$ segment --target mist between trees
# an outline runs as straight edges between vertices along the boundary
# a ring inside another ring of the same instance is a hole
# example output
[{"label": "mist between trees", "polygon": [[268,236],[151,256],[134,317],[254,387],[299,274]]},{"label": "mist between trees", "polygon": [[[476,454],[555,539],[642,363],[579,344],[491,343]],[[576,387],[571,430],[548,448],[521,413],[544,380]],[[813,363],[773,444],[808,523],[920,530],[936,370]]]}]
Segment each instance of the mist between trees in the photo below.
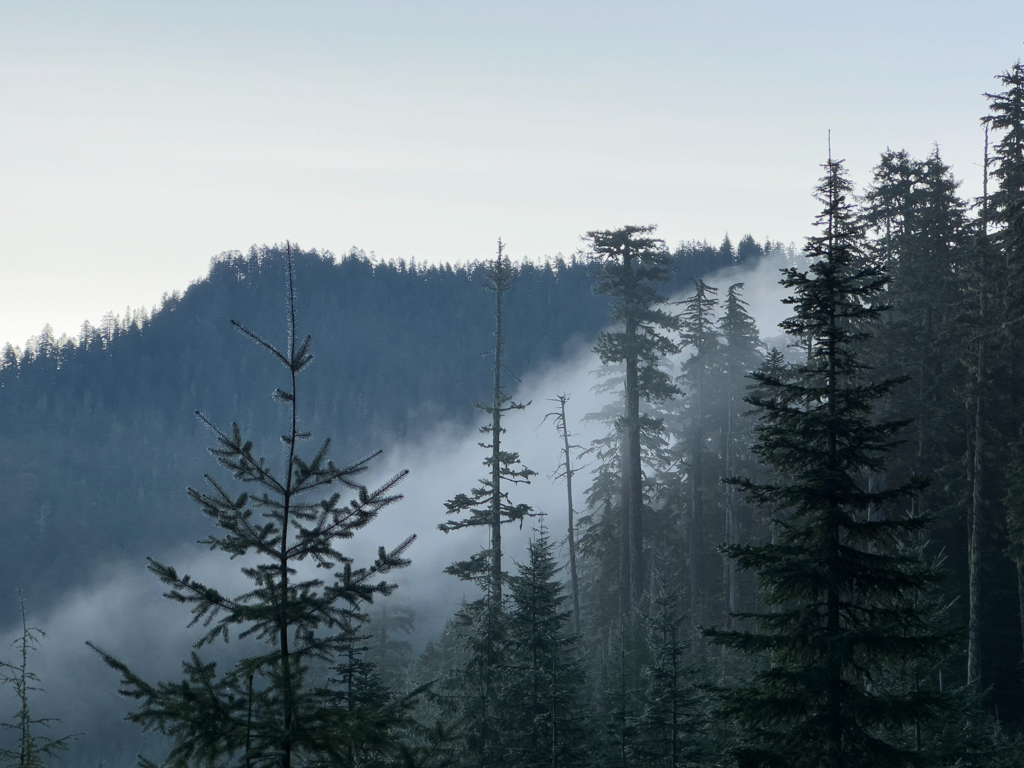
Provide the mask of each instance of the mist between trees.
[{"label": "mist between trees", "polygon": [[28,615],[4,678],[16,694],[4,757],[17,765],[63,763],[128,765],[136,755],[166,765],[1020,766],[1024,691],[1024,461],[1021,321],[1024,305],[1024,70],[1019,63],[1001,76],[984,120],[985,195],[966,202],[937,148],[924,159],[888,149],[863,187],[855,188],[838,159],[827,157],[815,195],[821,210],[803,250],[753,238],[668,248],[651,225],[588,232],[577,255],[538,263],[511,260],[500,241],[495,258],[457,267],[377,262],[356,251],[340,258],[288,244],[218,257],[208,277],[152,313],[127,313],[68,341],[45,331],[20,350],[7,345],[0,374],[5,431],[0,446],[8,556],[0,566],[3,581],[26,590]]}]

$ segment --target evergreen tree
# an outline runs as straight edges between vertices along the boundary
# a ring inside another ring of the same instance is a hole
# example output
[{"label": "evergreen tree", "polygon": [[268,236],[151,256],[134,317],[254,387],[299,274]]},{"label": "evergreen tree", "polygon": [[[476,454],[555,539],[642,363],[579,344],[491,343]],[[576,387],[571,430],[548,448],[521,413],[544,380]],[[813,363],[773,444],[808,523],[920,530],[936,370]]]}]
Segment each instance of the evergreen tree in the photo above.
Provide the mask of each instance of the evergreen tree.
[{"label": "evergreen tree", "polygon": [[638,726],[642,712],[645,683],[643,671],[646,660],[646,645],[644,635],[645,618],[639,611],[635,611],[618,623],[612,632],[598,681],[601,686],[598,697],[598,716],[603,725],[603,759],[599,763],[609,767],[626,768],[633,764],[637,752]]},{"label": "evergreen tree", "polygon": [[568,394],[563,393],[555,398],[559,409],[546,415],[545,420],[550,417],[554,420],[556,428],[563,443],[560,467],[554,474],[554,478],[564,478],[566,483],[567,497],[568,527],[567,539],[569,555],[569,564],[572,605],[573,632],[578,636],[581,632],[580,601],[579,581],[577,568],[576,529],[572,482],[575,472],[572,451],[580,446],[571,445],[565,406],[569,398]]},{"label": "evergreen tree", "polygon": [[[737,283],[729,286],[722,316],[719,322],[718,332],[723,343],[720,349],[721,360],[719,366],[723,380],[720,396],[724,408],[721,445],[723,478],[752,473],[754,463],[748,440],[751,423],[744,400],[750,383],[750,377],[763,362],[762,346],[755,320],[748,312],[748,304],[740,297],[745,284]],[[742,533],[749,533],[748,512],[736,497],[734,484],[725,484],[725,544],[730,545],[740,544]],[[724,577],[725,589],[726,628],[731,628],[731,614],[741,610],[741,580],[734,561],[726,556]]]},{"label": "evergreen tree", "polygon": [[0,728],[12,733],[16,739],[16,746],[12,748],[0,748],[0,759],[13,768],[43,768],[43,757],[58,758],[80,734],[73,734],[55,738],[39,734],[39,727],[48,728],[60,720],[50,717],[37,717],[32,715],[29,701],[30,693],[42,692],[37,675],[29,670],[29,653],[39,651],[39,644],[46,636],[43,631],[27,624],[23,595],[19,594],[22,630],[21,635],[15,642],[20,658],[18,663],[0,662],[0,684],[11,685],[18,702],[18,709],[10,722],[0,722]]},{"label": "evergreen tree", "polygon": [[445,503],[447,515],[466,515],[441,524],[437,527],[446,533],[470,527],[487,526],[490,536],[490,547],[467,560],[454,564],[445,571],[468,580],[479,581],[483,578],[491,611],[500,612],[504,572],[502,566],[501,525],[520,520],[531,512],[528,504],[512,504],[507,490],[502,490],[502,484],[528,483],[535,472],[521,465],[518,453],[502,449],[501,438],[505,431],[501,420],[509,411],[522,410],[529,404],[514,402],[502,384],[503,360],[505,341],[503,326],[503,297],[515,280],[515,270],[504,256],[502,243],[499,239],[497,255],[488,273],[488,288],[494,292],[496,301],[492,399],[490,403],[476,406],[491,417],[491,423],[480,427],[481,433],[490,435],[491,442],[480,445],[491,452],[484,462],[489,471],[489,477],[480,480],[480,485],[468,494],[462,493]]},{"label": "evergreen tree", "polygon": [[641,765],[669,768],[701,764],[703,753],[702,737],[705,728],[699,708],[700,696],[691,681],[694,671],[687,666],[687,644],[684,634],[684,616],[679,612],[677,594],[661,574],[648,621],[648,641],[652,661],[643,669],[647,684],[643,711],[637,722],[637,742],[635,750]]},{"label": "evergreen tree", "polygon": [[[186,680],[150,684],[113,656],[92,646],[122,678],[121,693],[139,702],[128,720],[171,737],[174,743],[164,765],[183,768],[198,764],[220,764],[236,758],[247,765],[272,763],[288,768],[295,762],[329,760],[345,765],[354,744],[373,749],[389,748],[388,726],[351,700],[339,706],[337,690],[309,682],[312,665],[334,660],[352,649],[355,629],[365,618],[361,606],[395,590],[382,576],[409,563],[403,555],[415,537],[411,536],[390,552],[381,547],[373,565],[357,568],[339,547],[400,498],[393,490],[406,473],[400,473],[373,491],[357,482],[375,455],[341,468],[328,458],[330,439],[306,459],[300,455],[300,443],[311,436],[300,428],[298,376],[312,361],[311,338],[297,336],[293,265],[288,261],[287,342],[283,350],[236,322],[234,326],[286,368],[288,384],[272,393],[287,411],[283,466],[278,469],[257,453],[236,423],[227,434],[198,414],[218,439],[211,453],[243,489],[236,493],[208,475],[209,492],[189,488],[189,496],[220,529],[202,543],[244,562],[241,573],[252,582],[252,589],[233,598],[151,558],[148,567],[169,589],[167,597],[192,608],[192,625],[206,629],[196,645],[198,649],[220,637],[226,641],[232,629],[267,644],[267,652],[241,659],[234,668],[219,674],[215,663],[203,661],[196,649],[184,663]],[[334,573],[331,578],[300,575],[298,568],[307,562]],[[337,486],[354,492],[355,498],[343,504]]]},{"label": "evergreen tree", "polygon": [[543,529],[530,542],[526,561],[519,566],[517,575],[510,579],[511,604],[508,617],[507,658],[502,696],[506,715],[502,729],[502,738],[505,744],[503,767],[529,767],[587,765],[585,704],[583,700],[584,680],[577,647],[578,636],[571,632],[569,611],[563,608],[566,599],[563,586],[556,578],[560,570],[555,561],[552,544]]},{"label": "evergreen tree", "polygon": [[[766,248],[757,243],[750,234],[746,234],[739,242],[736,249],[736,261],[738,265],[749,265],[764,255]],[[770,246],[770,240],[766,243]]]},{"label": "evergreen tree", "polygon": [[[1010,435],[1024,435],[1024,419],[1020,415],[1024,400],[1024,387],[1020,382],[1019,369],[1024,363],[1024,343],[1020,340],[1024,321],[1024,65],[1019,61],[997,78],[1003,88],[999,93],[988,94],[990,114],[983,119],[987,127],[996,132],[998,139],[994,146],[992,175],[998,183],[984,206],[992,227],[992,243],[1000,252],[1005,276],[997,293],[998,301],[992,312],[998,326],[1002,355],[1010,365],[1000,383],[1008,410],[1000,409],[1000,421],[1011,413]],[[1016,564],[1021,641],[1024,645],[1024,539],[1021,535],[1024,523],[1014,492],[1021,485],[1019,458],[1006,469],[1010,482],[1007,495],[1009,505],[1006,511],[1010,533],[1010,552]]]},{"label": "evergreen tree", "polygon": [[[686,386],[688,396],[682,404],[684,424],[678,436],[678,444],[686,458],[686,501],[689,512],[688,525],[690,616],[695,626],[702,626],[709,599],[709,590],[706,578],[709,572],[708,553],[707,486],[713,483],[717,487],[719,474],[710,483],[704,460],[708,452],[709,416],[713,410],[712,403],[716,396],[712,382],[712,374],[716,361],[720,341],[715,322],[718,289],[707,285],[703,280],[696,279],[694,294],[682,302],[682,311],[679,318],[680,346],[684,349],[692,349],[692,353],[682,364],[682,374],[678,381],[680,390]],[[728,243],[727,236],[723,249]]]},{"label": "evergreen tree", "polygon": [[995,237],[1007,259],[1009,274],[1006,308],[1010,315],[1007,320],[1014,321],[1023,316],[1024,283],[1024,65],[1019,61],[997,78],[1005,90],[995,94],[988,94],[990,114],[984,120],[989,127],[1001,135],[994,148],[994,165],[992,173],[998,184],[989,199],[987,208],[991,220],[996,226]]},{"label": "evergreen tree", "polygon": [[935,715],[939,698],[930,691],[891,692],[882,683],[880,672],[936,651],[943,643],[914,604],[914,594],[939,580],[935,571],[915,558],[894,551],[894,539],[923,530],[926,519],[868,516],[869,508],[881,509],[920,490],[916,480],[888,490],[867,490],[864,475],[881,470],[902,422],[872,420],[873,405],[894,387],[896,380],[866,383],[857,348],[867,337],[866,327],[883,308],[873,302],[885,286],[885,273],[877,266],[863,264],[861,232],[847,198],[850,188],[840,162],[829,159],[816,197],[825,207],[816,222],[822,233],[809,239],[804,252],[812,262],[807,270],[784,269],[782,286],[792,289],[795,315],[782,323],[788,334],[810,342],[810,356],[788,382],[756,376],[763,393],[749,398],[760,414],[754,451],[781,476],[774,483],[734,480],[749,498],[783,516],[778,543],[728,547],[741,568],[755,571],[772,612],[755,614],[756,631],[710,631],[713,642],[751,654],[771,654],[771,667],[760,670],[749,684],[722,693],[723,711],[743,725],[746,737],[733,751],[740,765],[846,768],[913,764],[920,756],[900,743],[904,728]]},{"label": "evergreen tree", "polygon": [[663,357],[678,351],[678,346],[664,333],[676,328],[676,319],[670,314],[656,306],[665,300],[658,292],[658,285],[669,280],[672,260],[662,241],[651,236],[655,227],[627,226],[616,230],[590,231],[585,238],[590,247],[590,261],[596,268],[598,293],[613,297],[612,320],[621,329],[601,332],[595,350],[604,364],[623,363],[625,367],[624,411],[621,423],[624,456],[620,495],[622,520],[620,524],[619,609],[622,616],[629,614],[645,588],[641,435],[644,426],[640,406],[641,401],[658,402],[674,397],[679,391],[659,364]]},{"label": "evergreen tree", "polygon": [[500,759],[500,674],[504,661],[504,639],[506,619],[503,609],[502,588],[507,577],[502,567],[501,526],[522,519],[531,513],[530,505],[512,502],[506,484],[528,483],[535,472],[521,464],[518,453],[502,448],[501,438],[505,431],[501,419],[507,412],[524,409],[528,404],[514,402],[502,385],[504,338],[503,319],[503,298],[517,275],[504,256],[503,244],[499,239],[497,255],[488,273],[488,287],[496,294],[495,343],[492,398],[489,404],[476,406],[491,417],[491,423],[481,427],[480,432],[490,435],[491,442],[480,445],[491,451],[484,461],[490,475],[467,494],[461,493],[445,503],[447,515],[464,515],[437,526],[445,532],[486,525],[490,535],[489,547],[447,567],[445,572],[479,585],[484,592],[483,598],[463,606],[456,617],[456,634],[462,645],[461,679],[448,680],[453,714],[463,725],[468,753],[474,765],[495,766]]},{"label": "evergreen tree", "polygon": [[377,666],[379,673],[387,688],[393,691],[397,691],[408,685],[412,663],[412,645],[410,640],[415,628],[415,610],[409,605],[396,604],[392,601],[387,601],[371,614],[371,626],[374,631],[369,651],[370,657]]}]

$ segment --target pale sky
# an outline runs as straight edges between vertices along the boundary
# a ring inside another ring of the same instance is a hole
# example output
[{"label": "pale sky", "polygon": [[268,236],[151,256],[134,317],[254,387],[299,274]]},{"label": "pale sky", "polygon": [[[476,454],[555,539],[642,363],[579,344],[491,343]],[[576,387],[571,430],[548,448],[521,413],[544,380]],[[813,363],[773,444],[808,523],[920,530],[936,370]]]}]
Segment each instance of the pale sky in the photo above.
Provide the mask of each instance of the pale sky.
[{"label": "pale sky", "polygon": [[514,256],[570,255],[586,230],[655,222],[667,243],[745,234],[801,243],[817,210],[810,193],[826,157],[829,128],[835,156],[846,158],[855,182],[862,185],[886,146],[925,156],[936,141],[970,196],[980,191],[982,93],[998,88],[993,78],[1024,54],[1024,1],[960,2],[771,2],[767,0],[679,2],[443,2],[191,2],[12,2],[0,2],[0,340],[21,344],[49,321],[58,333],[76,334],[82,321],[145,305],[203,275],[212,255],[287,240],[341,254],[355,245],[384,258],[467,261],[490,256],[500,235]]}]

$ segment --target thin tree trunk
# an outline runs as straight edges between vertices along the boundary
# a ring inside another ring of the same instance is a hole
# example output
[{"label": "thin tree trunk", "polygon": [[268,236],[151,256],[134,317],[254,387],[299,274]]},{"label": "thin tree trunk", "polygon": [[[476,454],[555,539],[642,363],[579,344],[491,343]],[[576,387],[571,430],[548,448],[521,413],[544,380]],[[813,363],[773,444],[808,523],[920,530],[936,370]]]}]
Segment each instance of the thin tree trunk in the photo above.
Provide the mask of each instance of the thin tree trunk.
[{"label": "thin tree trunk", "polygon": [[980,651],[981,621],[981,552],[983,525],[983,488],[982,484],[984,440],[983,429],[983,400],[980,389],[984,359],[984,341],[979,342],[978,368],[978,378],[979,390],[976,397],[974,420],[974,439],[972,469],[973,473],[969,549],[969,609],[967,665],[967,678],[968,684],[980,690],[981,682],[981,655]]},{"label": "thin tree trunk", "polygon": [[630,389],[629,418],[630,422],[629,436],[629,471],[630,563],[631,608],[639,603],[644,586],[643,567],[643,507],[640,422],[639,407],[639,389],[635,358],[632,367],[633,379]]},{"label": "thin tree trunk", "polygon": [[[501,374],[503,351],[502,306],[502,290],[495,290],[496,297],[495,354],[493,376],[493,399],[491,436],[492,440],[491,475],[492,492],[491,507],[491,548],[492,552],[491,575],[491,612],[500,610],[502,595],[501,507],[501,456],[500,443],[502,430],[501,425],[502,392],[501,385]],[[497,270],[501,271],[503,251],[503,243],[498,239]]]},{"label": "thin tree trunk", "polygon": [[1016,564],[1019,612],[1020,618],[1022,643],[1022,659],[1024,659],[1024,562],[1018,561]]},{"label": "thin tree trunk", "polygon": [[703,433],[704,419],[702,394],[703,386],[704,349],[703,294],[700,282],[697,287],[697,294],[696,367],[696,378],[694,382],[694,419],[691,449],[690,503],[691,507],[691,526],[689,539],[691,608],[690,615],[694,627],[703,626],[704,589],[702,564],[703,556],[703,470],[702,465],[704,437]]},{"label": "thin tree trunk", "polygon": [[[624,570],[622,584],[625,589],[623,619],[630,615],[643,587],[642,569],[643,541],[641,448],[639,403],[640,399],[638,363],[635,341],[638,331],[638,322],[631,312],[625,322],[626,350],[625,417],[626,439],[625,462],[623,466],[623,521],[627,530],[620,562]],[[623,266],[632,273],[632,253],[627,249],[623,254]]]},{"label": "thin tree trunk", "polygon": [[[739,609],[739,594],[738,571],[735,560],[730,556],[723,554],[726,601],[726,608],[725,624],[726,630],[731,630],[733,623],[732,614]],[[728,369],[727,392],[727,411],[724,453],[724,472],[726,479],[733,476],[733,419],[734,365],[730,364]],[[735,508],[734,487],[730,484],[725,484],[726,541],[728,545],[736,545],[739,539]]]},{"label": "thin tree trunk", "polygon": [[628,428],[624,425],[619,431],[620,441],[621,488],[620,495],[619,532],[619,619],[620,625],[625,621],[630,612],[631,606],[631,566],[629,501],[631,497],[630,490],[629,451]]},{"label": "thin tree trunk", "polygon": [[[703,500],[699,479],[702,469],[702,441],[699,431],[699,427],[695,427],[695,434],[692,441],[691,452],[690,500],[691,512],[691,520],[689,540],[690,580],[690,614],[693,625],[697,627],[702,626],[703,590],[702,556],[703,530]],[[697,421],[701,420],[698,412]],[[699,403],[699,387],[697,397]]]},{"label": "thin tree trunk", "polygon": [[[983,415],[982,400],[979,393],[976,404],[974,424],[974,443],[971,524],[969,544],[969,611],[968,634],[967,673],[968,684],[980,689],[981,668],[980,645],[981,562],[982,516],[982,504],[983,438],[982,421]],[[983,356],[979,352],[979,366]]]},{"label": "thin tree trunk", "polygon": [[[969,610],[968,629],[967,682],[977,690],[981,689],[981,655],[980,648],[981,626],[981,548],[984,523],[983,514],[984,429],[985,340],[982,335],[978,341],[978,347],[975,377],[975,406],[973,430],[972,488],[968,560],[969,564]],[[981,278],[979,282],[979,334],[985,334],[986,304],[985,300],[987,273],[985,262],[987,247],[987,233],[988,213],[987,209],[988,157],[988,124],[985,128],[985,150],[983,172],[983,205],[982,216],[983,236],[979,253]]]},{"label": "thin tree trunk", "polygon": [[558,398],[560,409],[558,417],[564,445],[564,472],[566,481],[568,518],[568,540],[570,573],[573,607],[573,622],[574,634],[581,634],[580,617],[579,588],[578,584],[575,539],[573,497],[572,486],[573,470],[570,451],[571,449],[565,407],[569,395],[561,394]]},{"label": "thin tree trunk", "polygon": [[284,741],[282,745],[282,768],[290,768],[294,722],[294,697],[289,644],[289,633],[290,625],[288,619],[289,579],[288,535],[290,523],[290,505],[294,475],[293,468],[296,445],[298,439],[297,420],[297,397],[295,355],[296,347],[296,325],[294,299],[294,275],[289,241],[287,245],[289,292],[289,309],[288,350],[291,379],[291,422],[289,436],[285,487],[283,497],[283,503],[279,563],[281,600],[279,626],[280,632],[279,641],[284,689],[283,704]]}]

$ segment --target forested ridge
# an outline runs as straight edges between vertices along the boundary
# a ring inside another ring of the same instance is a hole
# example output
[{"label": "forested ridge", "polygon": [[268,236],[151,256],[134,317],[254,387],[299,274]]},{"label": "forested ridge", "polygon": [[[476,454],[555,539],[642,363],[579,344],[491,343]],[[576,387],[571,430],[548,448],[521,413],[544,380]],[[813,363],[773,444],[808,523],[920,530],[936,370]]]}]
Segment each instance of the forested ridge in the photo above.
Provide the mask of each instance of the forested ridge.
[{"label": "forested ridge", "polygon": [[[206,530],[183,495],[183,484],[205,473],[208,435],[192,414],[198,409],[219,423],[235,421],[264,435],[280,429],[257,394],[276,389],[273,368],[230,334],[230,320],[269,327],[278,322],[285,271],[283,245],[215,257],[209,275],[180,294],[170,294],[153,313],[129,309],[119,316],[109,313],[98,328],[86,322],[77,338],[56,339],[48,328],[19,349],[8,343],[0,375],[4,431],[0,436],[3,506],[11,555],[0,564],[1,579],[49,600],[100,561],[121,555],[144,556],[157,542],[194,540]],[[487,394],[489,375],[485,358],[493,343],[490,298],[484,289],[486,264],[443,266],[375,262],[355,249],[344,256],[295,250],[297,290],[305,329],[319,341],[311,409],[302,416],[312,424],[330,424],[336,450],[351,460],[402,439],[415,438],[442,422],[471,423],[472,404]],[[520,374],[546,366],[591,340],[607,321],[607,303],[593,292],[587,265],[581,259],[520,264],[508,313],[507,366]],[[755,262],[764,249],[749,238],[736,255],[728,245],[685,244],[676,253],[679,275],[703,275],[739,260]],[[47,481],[58,465],[62,483]],[[49,566],[55,559],[65,565],[57,571]]]},{"label": "forested ridge", "polygon": [[[814,193],[820,210],[801,253],[746,237],[738,244],[665,246],[651,225],[587,232],[579,257],[540,264],[509,261],[500,240],[496,258],[459,268],[389,263],[274,247],[217,258],[208,277],[154,312],[84,328],[80,340],[59,342],[45,332],[23,350],[5,350],[2,384],[4,505],[11,559],[1,566],[4,580],[25,579],[43,602],[109,552],[137,552],[165,538],[210,535],[182,487],[220,531],[205,542],[216,551],[264,558],[245,572],[254,589],[232,598],[153,560],[149,568],[193,614],[207,642],[248,630],[267,650],[222,669],[183,649],[185,679],[157,685],[132,671],[132,661],[97,649],[134,702],[132,721],[171,737],[167,765],[678,766],[1017,766],[1024,762],[1024,418],[1024,64],[1002,73],[984,118],[984,195],[965,201],[937,146],[926,158],[888,149],[859,187],[830,155]],[[443,420],[480,424],[480,482],[447,500],[435,523],[456,540],[475,526],[488,532],[487,546],[467,550],[446,572],[476,587],[438,636],[413,649],[414,608],[390,603],[389,574],[416,560],[409,538],[391,542],[366,563],[351,561],[347,540],[400,499],[401,474],[372,489],[360,483],[370,453]],[[515,400],[515,375],[547,365],[582,343],[593,347],[604,367],[594,384],[608,393],[603,438],[575,446],[564,399],[555,413],[568,515],[541,514],[516,498],[522,483],[554,468],[525,466],[502,421],[528,405]],[[785,339],[768,348],[736,275],[767,252],[784,257]],[[526,558],[514,563],[502,549],[502,527],[515,523],[534,529]],[[265,464],[247,440],[281,435],[289,458],[280,466]],[[252,330],[283,326],[284,346]],[[304,559],[325,566],[315,578],[296,568]],[[204,472],[224,483],[196,491]],[[202,448],[213,440],[219,475]],[[228,332],[230,320],[260,349]],[[564,535],[570,562],[555,552]]]}]

